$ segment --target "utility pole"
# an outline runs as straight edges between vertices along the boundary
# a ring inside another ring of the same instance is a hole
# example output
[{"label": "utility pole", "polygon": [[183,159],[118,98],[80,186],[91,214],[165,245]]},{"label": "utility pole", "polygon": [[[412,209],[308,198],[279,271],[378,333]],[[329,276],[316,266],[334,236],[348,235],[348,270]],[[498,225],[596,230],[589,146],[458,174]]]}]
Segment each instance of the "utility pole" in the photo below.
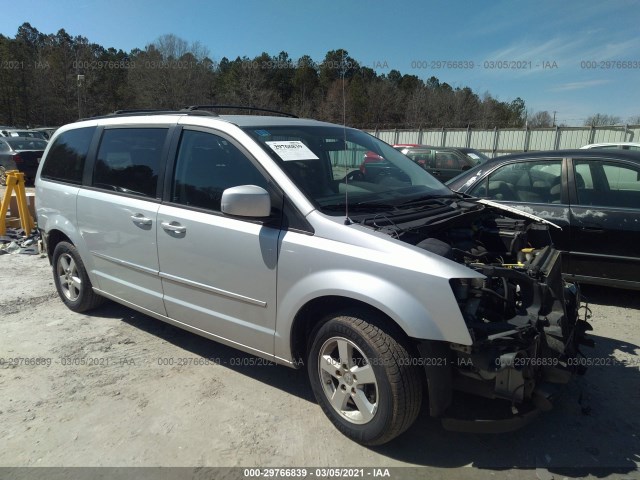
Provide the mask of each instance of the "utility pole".
[{"label": "utility pole", "polygon": [[78,74],[77,77],[77,81],[78,101],[78,119],[82,119],[81,110],[81,88],[83,84],[85,76],[83,75]]},{"label": "utility pole", "polygon": [[556,124],[556,115],[557,111],[553,111],[553,122],[552,126],[556,127],[555,126]]}]

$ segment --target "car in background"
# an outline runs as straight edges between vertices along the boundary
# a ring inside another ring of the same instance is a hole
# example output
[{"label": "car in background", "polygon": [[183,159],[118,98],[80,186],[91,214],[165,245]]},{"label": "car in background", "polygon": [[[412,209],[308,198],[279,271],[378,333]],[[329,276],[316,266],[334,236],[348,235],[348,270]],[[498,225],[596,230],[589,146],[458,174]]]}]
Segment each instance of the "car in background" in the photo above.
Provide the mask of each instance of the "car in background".
[{"label": "car in background", "polygon": [[634,142],[605,142],[599,143],[589,144],[579,148],[583,149],[619,149],[635,151],[640,151],[640,143]]},{"label": "car in background", "polygon": [[478,163],[465,154],[455,148],[449,147],[438,147],[426,145],[412,144],[397,144],[392,147],[401,152],[430,173],[440,181],[444,182],[458,175],[463,171],[471,168]]},{"label": "car in background", "polygon": [[478,164],[483,163],[491,159],[484,153],[478,150],[473,148],[463,147],[456,147],[456,149],[468,156]]},{"label": "car in background", "polygon": [[40,127],[38,128],[34,128],[29,131],[35,132],[39,132],[46,140],[49,140],[58,127]]},{"label": "car in background", "polygon": [[47,140],[44,134],[38,131],[30,130],[6,129],[1,131],[1,132],[4,137],[12,137],[35,138],[43,140]]},{"label": "car in background", "polygon": [[640,251],[637,247],[640,242],[640,153],[615,149],[579,149],[522,153],[499,157],[466,172],[446,183],[452,190],[472,196],[492,200],[543,218],[554,225],[550,230],[554,244],[563,254],[563,273],[571,281],[634,289],[640,289]]},{"label": "car in background", "polygon": [[39,162],[47,146],[47,142],[42,139],[27,137],[0,137],[0,185],[6,185],[6,172],[10,170],[18,170],[24,173],[26,181],[32,181],[35,177]]}]

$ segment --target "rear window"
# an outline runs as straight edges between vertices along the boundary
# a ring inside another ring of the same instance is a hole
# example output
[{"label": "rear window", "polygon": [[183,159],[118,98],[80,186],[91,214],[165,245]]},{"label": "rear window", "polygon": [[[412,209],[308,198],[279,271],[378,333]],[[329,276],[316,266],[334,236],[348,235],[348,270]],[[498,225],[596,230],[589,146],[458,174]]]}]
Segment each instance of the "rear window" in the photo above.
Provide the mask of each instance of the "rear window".
[{"label": "rear window", "polygon": [[12,149],[17,151],[24,150],[44,150],[47,145],[46,141],[34,139],[30,140],[20,140],[8,139],[7,142],[10,145]]},{"label": "rear window", "polygon": [[96,127],[88,127],[71,130],[63,133],[56,138],[45,159],[45,163],[41,173],[41,177],[49,179],[78,184],[82,184],[84,165],[91,141]]}]

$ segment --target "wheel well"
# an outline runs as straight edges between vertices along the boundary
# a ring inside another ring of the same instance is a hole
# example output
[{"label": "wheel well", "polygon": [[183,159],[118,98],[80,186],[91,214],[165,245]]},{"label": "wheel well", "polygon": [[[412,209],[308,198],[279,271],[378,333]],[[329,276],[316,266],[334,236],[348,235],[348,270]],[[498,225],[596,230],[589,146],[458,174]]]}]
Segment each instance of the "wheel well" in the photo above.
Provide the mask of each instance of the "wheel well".
[{"label": "wheel well", "polygon": [[379,318],[384,318],[385,327],[393,333],[407,336],[403,329],[390,317],[378,309],[366,303],[348,297],[328,296],[314,299],[305,304],[297,313],[293,323],[291,335],[291,343],[292,357],[297,365],[302,365],[306,363],[307,352],[309,348],[315,332],[324,322],[330,319],[330,315],[338,312],[352,309],[362,311],[368,310]]},{"label": "wheel well", "polygon": [[65,234],[58,230],[53,230],[48,233],[46,245],[47,253],[50,263],[52,259],[53,252],[58,243],[62,241],[66,241],[72,244],[73,243]]}]

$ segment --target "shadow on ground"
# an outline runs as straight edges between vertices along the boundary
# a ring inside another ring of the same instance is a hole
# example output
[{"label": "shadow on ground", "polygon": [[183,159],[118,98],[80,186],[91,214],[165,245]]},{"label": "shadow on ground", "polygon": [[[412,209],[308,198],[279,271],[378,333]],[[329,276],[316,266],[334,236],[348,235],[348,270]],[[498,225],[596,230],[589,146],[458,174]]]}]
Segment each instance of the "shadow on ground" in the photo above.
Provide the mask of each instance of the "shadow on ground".
[{"label": "shadow on ground", "polygon": [[[468,466],[481,470],[544,469],[549,473],[569,477],[583,477],[589,475],[600,478],[613,474],[637,474],[637,465],[640,461],[640,417],[637,412],[640,401],[640,371],[638,363],[631,365],[612,360],[615,351],[631,353],[638,360],[640,346],[595,335],[596,349],[584,349],[590,366],[585,376],[576,378],[568,385],[562,386],[561,395],[552,411],[541,414],[533,423],[516,432],[501,434],[470,434],[445,431],[437,420],[423,412],[410,430],[389,444],[372,449],[380,455],[411,464],[441,468]],[[304,369],[296,370],[280,366],[259,369],[249,365],[256,357],[190,333],[110,302],[95,312],[96,316],[118,318],[133,326],[171,343],[195,355],[219,358],[225,367],[310,402],[315,402]],[[634,292],[595,288],[586,290],[592,302],[640,308],[640,302]]]}]

